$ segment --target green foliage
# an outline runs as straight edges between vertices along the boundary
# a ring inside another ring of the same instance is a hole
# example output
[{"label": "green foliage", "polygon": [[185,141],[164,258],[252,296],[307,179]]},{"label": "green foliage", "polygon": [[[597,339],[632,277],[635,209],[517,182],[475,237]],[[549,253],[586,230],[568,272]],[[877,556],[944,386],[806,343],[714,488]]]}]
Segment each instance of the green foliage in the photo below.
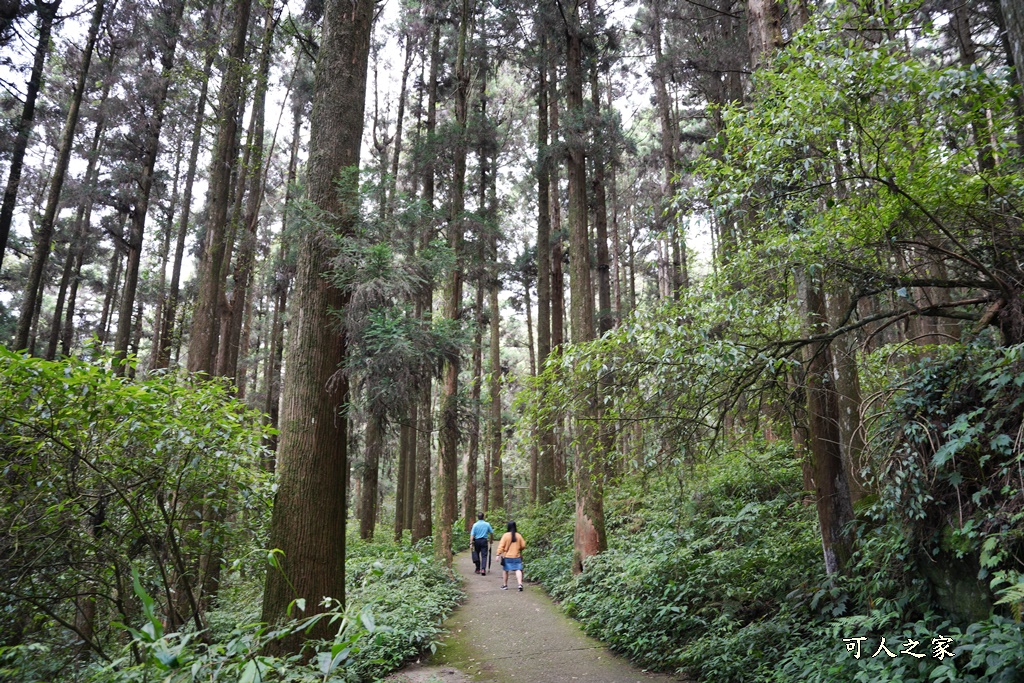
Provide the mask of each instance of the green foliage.
[{"label": "green foliage", "polygon": [[[211,629],[207,635],[187,630],[168,634],[149,617],[155,601],[138,582],[134,592],[143,605],[145,620],[142,628],[124,627],[132,637],[119,658],[92,667],[91,681],[117,683],[151,680],[154,675],[167,682],[235,681],[355,683],[380,679],[425,649],[433,649],[442,631],[439,624],[463,596],[453,575],[433,559],[429,543],[414,548],[384,542],[368,543],[349,536],[346,569],[348,605],[343,609],[334,602],[323,614],[302,618],[305,605],[298,600],[288,609],[294,618],[273,628],[257,623],[261,580],[250,580],[228,589],[221,607],[210,614]],[[302,653],[282,658],[264,654],[265,644],[293,633],[304,631],[323,618],[337,626],[336,636],[331,641],[308,641]]]},{"label": "green foliage", "polygon": [[798,470],[788,450],[761,446],[745,451],[732,451],[690,471],[682,482],[671,477],[648,479],[642,486],[628,479],[605,501],[610,550],[588,559],[584,573],[574,577],[569,571],[572,548],[572,502],[565,494],[521,522],[522,531],[535,540],[527,569],[530,578],[541,581],[589,633],[648,668],[667,669],[683,667],[717,681],[750,680],[750,673],[764,667],[786,646],[778,636],[787,628],[787,594],[818,582],[820,543],[817,537],[813,509],[803,505]]},{"label": "green foliage", "polygon": [[[251,564],[250,550],[261,541],[270,503],[269,478],[260,467],[266,431],[259,416],[231,397],[225,384],[166,374],[132,382],[113,375],[107,355],[50,362],[0,349],[0,457],[4,466],[0,487],[0,517],[7,520],[0,539],[4,560],[0,569],[3,638],[17,641],[58,624],[78,630],[74,638],[98,654],[117,647],[117,635],[108,626],[112,619],[133,624],[142,610],[150,625],[191,619],[191,605],[200,599],[199,556],[205,552],[222,553],[226,563]],[[133,599],[132,577],[158,600],[153,605]],[[94,610],[95,618],[87,619],[81,612]],[[54,644],[66,643],[62,635]]]},{"label": "green foliage", "polygon": [[[723,281],[756,288],[767,301],[778,295],[779,279],[799,267],[878,299],[890,317],[913,312],[912,286],[922,281],[921,262],[930,264],[931,285],[948,289],[953,300],[942,306],[948,311],[961,306],[977,310],[989,302],[977,290],[1012,299],[1021,271],[1010,244],[1020,244],[1020,199],[1024,194],[1024,175],[1011,161],[1016,155],[1012,86],[1003,71],[939,62],[929,51],[912,49],[920,2],[895,2],[889,15],[869,17],[827,8],[774,59],[772,67],[757,71],[755,96],[749,107],[736,105],[723,112],[725,127],[712,154],[702,162],[704,183],[695,188],[694,197],[708,202],[724,221],[739,221],[757,234],[742,234],[722,271]],[[878,30],[877,21],[885,21],[888,36],[871,43],[854,37],[858,29]],[[1001,322],[1013,341],[1020,341],[1021,319]],[[977,125],[986,135],[971,134]]]}]

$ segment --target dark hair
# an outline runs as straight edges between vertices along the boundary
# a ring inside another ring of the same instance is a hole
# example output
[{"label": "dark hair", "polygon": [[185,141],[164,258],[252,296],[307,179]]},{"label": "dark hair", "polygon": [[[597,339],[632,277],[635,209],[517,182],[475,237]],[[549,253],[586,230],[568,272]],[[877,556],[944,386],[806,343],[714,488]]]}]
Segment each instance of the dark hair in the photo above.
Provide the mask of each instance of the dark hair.
[{"label": "dark hair", "polygon": [[516,542],[516,523],[513,521],[509,521],[507,525],[507,531],[511,533],[510,543]]},{"label": "dark hair", "polygon": [[484,513],[482,512],[478,512],[477,517],[479,520],[483,520],[484,518]]}]

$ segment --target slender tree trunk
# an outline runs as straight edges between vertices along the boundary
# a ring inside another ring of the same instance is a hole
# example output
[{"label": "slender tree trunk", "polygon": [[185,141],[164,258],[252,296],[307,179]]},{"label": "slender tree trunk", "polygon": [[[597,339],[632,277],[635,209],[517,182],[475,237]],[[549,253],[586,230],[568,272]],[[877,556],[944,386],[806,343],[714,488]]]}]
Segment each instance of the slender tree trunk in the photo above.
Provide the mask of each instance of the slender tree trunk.
[{"label": "slender tree trunk", "polygon": [[[237,113],[243,94],[243,83],[245,48],[252,0],[235,0],[235,22],[226,70],[222,78],[218,104],[220,118],[209,179],[207,232],[198,271],[199,291],[193,315],[189,349],[188,368],[190,372],[213,373],[218,339],[219,321],[218,311],[221,303],[222,270],[225,262],[227,228],[231,189],[231,178],[236,162]],[[361,96],[356,95],[362,108]]]},{"label": "slender tree trunk", "polygon": [[405,59],[402,73],[393,150],[388,190],[387,209],[388,216],[393,214],[395,207],[395,197],[402,145],[403,127],[407,95],[407,83],[412,61],[414,39],[410,36],[405,36],[406,48]]},{"label": "slender tree trunk", "polygon": [[[576,516],[574,538],[574,572],[582,572],[584,559],[606,549],[603,507],[603,467],[595,423],[598,402],[597,387],[592,387],[586,400],[588,405],[581,408],[575,417],[576,439],[574,466],[576,493]],[[569,197],[571,319],[572,340],[575,345],[594,339],[594,300],[591,286],[589,236],[587,226],[586,165],[584,146],[585,130],[573,129],[567,132]],[[567,21],[568,41],[566,83],[567,110],[575,123],[584,120],[581,26],[579,16],[579,2],[575,1]]]},{"label": "slender tree trunk", "polygon": [[[456,264],[450,271],[444,293],[444,318],[453,321],[461,321],[463,276],[461,260],[464,256],[464,239],[465,183],[467,152],[467,129],[470,76],[467,64],[467,47],[470,19],[469,0],[462,0],[461,5],[457,53],[455,66],[456,96],[455,108],[456,122],[453,183],[448,235],[448,242]],[[435,555],[450,566],[452,557],[451,536],[457,513],[457,476],[459,428],[458,417],[459,372],[461,363],[458,358],[452,358],[444,363],[444,378],[440,397],[439,472],[437,498],[437,532],[435,536]]]},{"label": "slender tree trunk", "polygon": [[408,508],[407,493],[408,479],[410,475],[409,470],[410,442],[413,432],[409,429],[408,418],[408,410],[401,416],[399,432],[399,458],[396,472],[394,538],[396,542],[401,540],[402,533],[405,528],[406,514]]},{"label": "slender tree trunk", "polygon": [[402,525],[404,529],[412,530],[414,523],[416,480],[418,411],[418,406],[414,398],[408,408],[407,417],[407,422],[404,426],[408,434],[408,451],[404,481],[405,499],[405,504],[403,509],[404,517]]},{"label": "slender tree trunk", "polygon": [[385,436],[383,417],[370,414],[367,418],[363,466],[362,473],[359,517],[360,521],[360,537],[364,540],[372,540],[376,526],[379,471]]},{"label": "slender tree trunk", "polygon": [[244,166],[249,187],[242,226],[243,232],[233,274],[233,286],[228,333],[221,343],[224,348],[225,363],[219,374],[234,379],[236,387],[240,387],[239,358],[243,347],[248,348],[247,340],[243,341],[241,335],[253,277],[260,209],[264,193],[264,157],[265,107],[273,36],[277,24],[274,14],[274,6],[267,8],[262,46],[252,109],[252,143],[248,152],[249,162]]},{"label": "slender tree trunk", "polygon": [[[55,330],[51,330],[47,359],[55,359],[58,336],[62,347],[62,355],[67,356],[70,352],[73,334],[75,309],[85,251],[88,245],[87,237],[91,223],[93,203],[93,196],[99,172],[99,157],[106,128],[106,117],[103,111],[114,79],[106,78],[97,107],[100,112],[95,128],[89,153],[84,185],[87,193],[79,204],[75,220],[73,259],[69,280],[70,291],[67,300],[67,306],[63,327],[56,324],[57,315],[63,310],[63,303],[59,299],[55,315]],[[116,59],[112,56],[109,61],[108,76],[113,67]]]},{"label": "slender tree trunk", "polygon": [[[500,355],[500,312],[498,304],[499,282],[496,273],[492,273],[487,302],[490,314],[490,413],[489,425],[490,429],[490,463],[493,480],[491,495],[500,508],[507,508],[504,487],[504,475],[502,459],[502,404],[501,391],[502,371]],[[496,263],[497,240],[494,236],[492,246],[492,254]]]},{"label": "slender tree trunk", "polygon": [[[827,340],[808,345],[805,376],[809,427],[809,447],[813,461],[815,496],[822,539],[824,559],[827,573],[842,572],[852,556],[853,540],[845,527],[854,519],[847,470],[842,457],[842,437],[840,430],[839,400],[833,375],[832,351]],[[827,329],[827,313],[820,284],[814,282],[807,273],[802,271],[798,276],[801,290],[800,298],[804,303],[809,334],[817,334]]]},{"label": "slender tree trunk", "polygon": [[174,223],[179,197],[179,184],[181,167],[183,141],[179,139],[175,155],[175,162],[171,197],[167,213],[167,218],[161,244],[159,258],[160,266],[158,276],[158,299],[155,307],[150,364],[151,368],[157,368],[157,361],[160,351],[160,335],[163,325],[162,317],[165,310],[167,281],[166,273],[170,252],[170,246],[171,236],[174,231]]},{"label": "slender tree trunk", "polygon": [[482,366],[482,339],[484,292],[483,284],[478,280],[476,290],[476,301],[475,305],[476,325],[473,343],[472,360],[471,409],[473,414],[465,473],[465,489],[463,515],[466,530],[469,531],[476,519],[477,505],[477,483],[480,437]]},{"label": "slender tree trunk", "polygon": [[[48,3],[39,0],[37,7],[39,37],[34,56],[33,66],[26,90],[25,102],[17,125],[7,182],[0,211],[0,266],[2,266],[15,210],[25,156],[34,122],[36,100],[42,84],[44,66],[50,45],[53,23],[60,5],[60,0]],[[16,344],[16,348],[23,348],[26,344]]]},{"label": "slender tree trunk", "polygon": [[[608,215],[606,191],[606,165],[605,161],[607,141],[600,123],[595,128],[593,136],[593,162],[594,176],[592,180],[592,197],[595,225],[598,302],[597,318],[598,334],[602,335],[612,329],[614,322],[611,300],[610,261],[608,245]],[[601,102],[598,69],[596,61],[590,67],[590,86],[594,120],[600,121]],[[587,0],[590,19],[596,25],[598,19],[595,0]]]},{"label": "slender tree trunk", "polygon": [[[160,63],[161,71],[159,85],[153,103],[153,111],[144,135],[144,156],[137,197],[132,211],[130,228],[127,241],[128,255],[126,263],[124,293],[122,297],[114,346],[115,359],[124,359],[128,349],[132,325],[132,317],[140,269],[145,225],[159,150],[159,145],[177,44],[180,23],[184,10],[184,0],[176,0],[167,18],[168,41],[163,50]],[[120,374],[124,372],[124,365],[118,362],[115,366],[115,373]]]},{"label": "slender tree trunk", "polygon": [[[324,595],[345,601],[345,501],[347,461],[347,381],[337,372],[345,360],[345,340],[335,325],[335,313],[346,306],[345,296],[324,278],[335,250],[328,235],[351,236],[358,218],[358,171],[364,114],[366,79],[374,4],[373,0],[327,0],[315,76],[307,188],[308,198],[322,213],[326,224],[303,233],[299,239],[293,324],[283,390],[281,436],[278,457],[278,490],[271,524],[270,547],[282,549],[281,571],[268,570],[263,605],[263,621],[273,624],[285,616],[289,603],[298,596],[306,600],[306,614],[315,613]],[[275,642],[269,650],[298,652],[302,637],[331,638],[333,628],[325,619],[306,633]]]},{"label": "slender tree trunk", "polygon": [[[551,224],[551,267],[550,306],[551,354],[558,354],[565,340],[564,327],[565,308],[563,262],[563,238],[559,168],[562,159],[557,157],[549,157]],[[552,420],[551,445],[551,455],[554,465],[554,485],[556,489],[565,487],[567,481],[565,462],[565,452],[560,436],[564,421],[562,413],[554,413]],[[549,94],[548,102],[550,139],[552,146],[558,142],[560,127],[559,121],[558,74],[554,50],[552,50],[549,66],[551,70],[548,82]]]},{"label": "slender tree trunk", "polygon": [[[539,76],[538,93],[537,167],[538,219],[537,242],[537,295],[538,299],[537,336],[537,371],[542,373],[551,350],[552,264],[552,235],[550,189],[550,152],[548,144],[549,120],[548,104],[549,90],[547,82],[548,40],[538,18],[538,30],[541,34],[538,69]],[[537,426],[538,435],[537,480],[536,486],[537,500],[542,504],[549,502],[555,485],[554,476],[554,433],[551,421],[542,418]]]},{"label": "slender tree trunk", "polygon": [[[432,535],[432,519],[431,480],[433,473],[431,462],[431,448],[433,425],[431,380],[427,380],[421,389],[418,399],[418,427],[416,457],[415,515],[412,538],[415,542]],[[440,28],[432,16],[433,31],[431,38],[427,114],[427,139],[429,144],[435,144],[437,92],[440,63]],[[429,154],[423,170],[423,198],[427,213],[433,213],[435,196],[434,159]],[[426,322],[431,319],[433,283],[428,278],[421,290],[416,310],[418,317]],[[422,227],[420,239],[421,252],[429,247],[433,234],[429,217]]]},{"label": "slender tree trunk", "polygon": [[[275,299],[274,320],[271,333],[272,337],[268,360],[267,394],[265,410],[269,417],[271,426],[277,429],[279,425],[281,374],[283,365],[284,331],[289,291],[294,272],[289,255],[292,229],[289,222],[298,167],[298,157],[301,129],[304,117],[305,103],[293,102],[293,126],[284,205],[282,211],[282,228],[275,272]],[[278,436],[271,436],[270,450],[276,454],[278,443]],[[268,470],[274,471],[276,464],[276,456],[272,456],[268,463]]]},{"label": "slender tree trunk", "polygon": [[[158,350],[154,367],[165,368],[169,366],[179,299],[181,273],[186,239],[188,235],[191,212],[192,195],[202,141],[202,136],[212,67],[216,51],[212,47],[207,50],[200,90],[195,110],[191,146],[182,199],[182,209],[177,232],[169,293],[165,303],[165,309],[161,316],[162,322],[159,340],[156,345]],[[223,18],[223,5],[218,11],[216,32],[219,33]],[[203,26],[208,29],[212,26],[212,14],[208,14]]]},{"label": "slender tree trunk", "polygon": [[[42,296],[41,287],[43,272],[48,259],[66,173],[73,149],[82,101],[85,91],[94,48],[105,9],[105,0],[97,0],[93,13],[82,55],[82,63],[72,96],[59,144],[57,157],[52,173],[46,204],[35,239],[35,248],[23,301],[15,345],[18,349],[26,347],[30,317],[36,306],[36,299]],[[67,263],[73,261],[69,244]],[[60,310],[56,310],[54,320],[60,320]],[[38,6],[41,13],[46,11],[42,3]],[[52,3],[55,13],[60,2]],[[63,300],[59,300],[59,305],[63,307]],[[65,265],[65,273],[69,270]]]},{"label": "slender tree trunk", "polygon": [[[112,312],[117,304],[117,294],[119,288],[122,260],[121,247],[116,241],[113,245],[111,259],[107,274],[104,291],[105,291],[104,300],[101,316],[97,330],[97,335],[101,344],[106,344],[107,333]],[[126,221],[127,213],[121,213],[121,230]]]}]

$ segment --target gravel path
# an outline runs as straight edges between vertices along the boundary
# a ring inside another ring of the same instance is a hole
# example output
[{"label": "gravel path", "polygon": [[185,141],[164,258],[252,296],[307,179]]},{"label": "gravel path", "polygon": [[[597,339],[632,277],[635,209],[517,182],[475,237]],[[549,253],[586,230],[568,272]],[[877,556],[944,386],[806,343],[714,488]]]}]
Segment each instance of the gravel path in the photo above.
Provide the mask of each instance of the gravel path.
[{"label": "gravel path", "polygon": [[590,683],[650,683],[684,680],[669,676],[650,674],[638,669],[611,653],[597,641],[585,635],[577,623],[568,618],[539,587],[528,583],[521,594],[516,589],[513,575],[508,592],[500,590],[501,572],[495,559],[494,570],[485,577],[475,575],[470,553],[464,552],[455,557],[454,566],[463,578],[467,599],[451,616],[445,625],[450,634],[429,662],[412,666],[388,679],[394,683],[465,683],[469,681],[486,681],[496,683],[564,683],[574,681]]}]

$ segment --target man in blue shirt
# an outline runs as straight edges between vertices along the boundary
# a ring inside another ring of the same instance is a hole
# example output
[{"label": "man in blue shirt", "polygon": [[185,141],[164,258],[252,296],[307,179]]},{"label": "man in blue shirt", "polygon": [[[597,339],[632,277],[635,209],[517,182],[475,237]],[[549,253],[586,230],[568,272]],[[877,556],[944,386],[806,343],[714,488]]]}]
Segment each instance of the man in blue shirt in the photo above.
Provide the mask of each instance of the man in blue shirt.
[{"label": "man in blue shirt", "polygon": [[473,524],[470,532],[472,557],[474,562],[476,574],[486,575],[486,553],[489,538],[493,539],[493,529],[490,524],[484,521],[484,513],[478,513],[478,521]]}]

